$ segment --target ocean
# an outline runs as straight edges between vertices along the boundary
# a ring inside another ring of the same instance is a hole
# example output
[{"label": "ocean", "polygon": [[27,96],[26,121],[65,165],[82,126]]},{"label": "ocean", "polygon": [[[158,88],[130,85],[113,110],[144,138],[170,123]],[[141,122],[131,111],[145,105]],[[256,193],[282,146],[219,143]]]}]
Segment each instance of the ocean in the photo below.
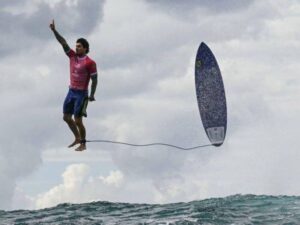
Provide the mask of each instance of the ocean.
[{"label": "ocean", "polygon": [[188,225],[201,224],[205,225],[216,224],[232,224],[236,225],[245,224],[260,224],[285,225],[300,224],[300,197],[292,196],[277,196],[255,195],[235,195],[222,198],[214,198],[186,203],[182,202],[169,204],[143,204],[121,203],[103,202],[103,201],[80,204],[68,204],[70,203],[61,204],[55,207],[37,210],[0,211],[0,224],[11,225],[11,224],[22,225],[32,224],[71,225],[110,225],[114,224],[125,225],[151,225]]}]

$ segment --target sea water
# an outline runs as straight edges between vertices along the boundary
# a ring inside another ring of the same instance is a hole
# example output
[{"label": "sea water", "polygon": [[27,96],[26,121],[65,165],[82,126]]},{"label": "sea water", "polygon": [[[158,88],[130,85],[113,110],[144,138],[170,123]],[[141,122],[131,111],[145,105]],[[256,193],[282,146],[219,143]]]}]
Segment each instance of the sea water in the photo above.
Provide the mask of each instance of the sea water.
[{"label": "sea water", "polygon": [[57,225],[55,224],[76,225],[82,224],[87,225],[92,224],[97,225],[108,224],[133,225],[131,224],[144,225],[148,224],[173,225],[212,224],[270,224],[274,225],[278,224],[283,225],[300,224],[300,197],[290,196],[237,195],[221,198],[214,198],[198,201],[194,201],[186,203],[158,204],[133,204],[129,203],[95,202],[80,204],[61,204],[55,207],[37,210],[0,211],[0,224],[17,224],[21,225],[32,224],[46,224]]}]

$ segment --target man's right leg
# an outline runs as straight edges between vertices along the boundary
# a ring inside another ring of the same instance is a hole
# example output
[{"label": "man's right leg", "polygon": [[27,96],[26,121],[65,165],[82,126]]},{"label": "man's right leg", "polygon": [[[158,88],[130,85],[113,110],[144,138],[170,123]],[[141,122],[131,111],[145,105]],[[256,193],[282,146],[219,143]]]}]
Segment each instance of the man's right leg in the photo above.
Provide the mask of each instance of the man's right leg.
[{"label": "man's right leg", "polygon": [[75,139],[73,143],[68,146],[68,147],[72,147],[76,145],[76,144],[80,144],[80,135],[77,127],[75,122],[72,117],[72,114],[64,114],[63,119],[68,125],[75,137]]}]

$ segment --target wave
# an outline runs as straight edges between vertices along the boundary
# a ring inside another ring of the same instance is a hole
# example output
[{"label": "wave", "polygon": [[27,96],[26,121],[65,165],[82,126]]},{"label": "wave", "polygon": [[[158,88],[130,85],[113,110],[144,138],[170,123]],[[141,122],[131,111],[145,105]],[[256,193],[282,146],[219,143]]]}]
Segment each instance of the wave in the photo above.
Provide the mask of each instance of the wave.
[{"label": "wave", "polygon": [[0,211],[0,224],[47,224],[56,225],[66,224],[70,225],[89,224],[99,225],[106,224],[122,224],[152,225],[156,224],[177,225],[208,224],[300,224],[300,197],[294,196],[278,196],[256,195],[234,195],[222,198],[214,198],[198,201],[173,203],[169,204],[143,204],[121,203],[103,202],[103,201],[80,204],[72,204],[66,203],[58,205],[55,207],[38,210],[30,210]]}]

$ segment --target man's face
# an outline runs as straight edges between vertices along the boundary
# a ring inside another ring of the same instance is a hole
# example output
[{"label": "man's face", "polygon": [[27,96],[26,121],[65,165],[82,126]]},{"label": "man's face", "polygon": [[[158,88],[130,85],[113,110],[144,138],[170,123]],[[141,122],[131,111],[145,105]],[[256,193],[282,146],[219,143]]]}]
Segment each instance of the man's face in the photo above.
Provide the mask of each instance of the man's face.
[{"label": "man's face", "polygon": [[77,42],[76,45],[76,54],[78,55],[82,55],[86,54],[86,48],[84,48],[82,44]]}]

